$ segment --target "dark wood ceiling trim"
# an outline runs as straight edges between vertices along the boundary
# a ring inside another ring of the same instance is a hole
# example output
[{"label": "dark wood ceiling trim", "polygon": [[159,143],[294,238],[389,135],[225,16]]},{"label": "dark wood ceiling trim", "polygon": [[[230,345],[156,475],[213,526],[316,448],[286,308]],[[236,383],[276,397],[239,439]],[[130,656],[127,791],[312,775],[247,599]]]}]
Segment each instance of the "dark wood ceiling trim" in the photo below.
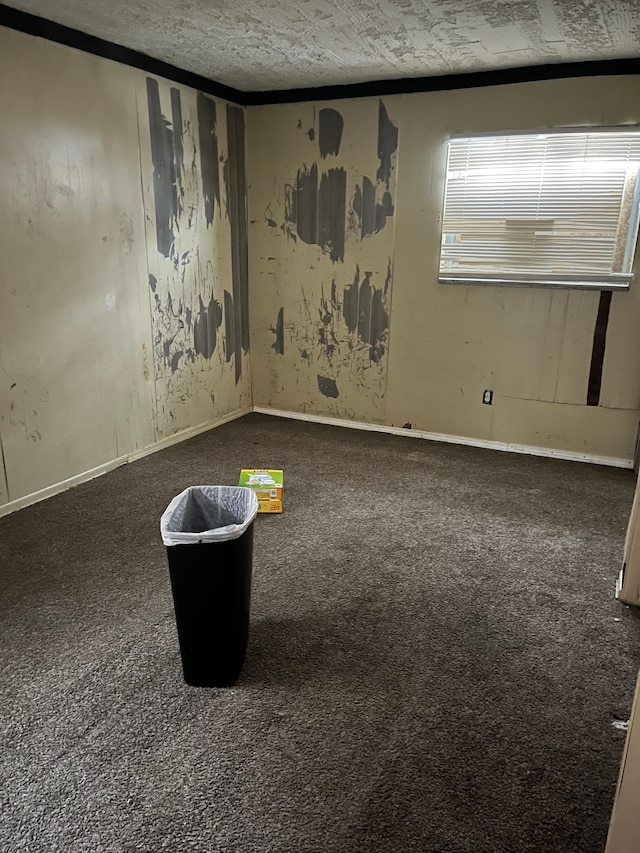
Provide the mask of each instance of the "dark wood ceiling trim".
[{"label": "dark wood ceiling trim", "polygon": [[217,97],[239,104],[245,104],[245,93],[190,72],[178,68],[170,64],[114,43],[97,38],[37,16],[0,4],[0,25],[61,44],[123,64],[137,68],[155,76],[159,76]]},{"label": "dark wood ceiling trim", "polygon": [[488,71],[435,76],[380,80],[362,83],[271,91],[242,93],[246,104],[251,105],[285,103],[379,96],[484,87],[516,83],[593,76],[640,75],[640,59],[631,58],[539,65]]},{"label": "dark wood ceiling trim", "polygon": [[261,105],[380,96],[485,87],[515,83],[593,76],[640,75],[640,58],[628,58],[539,65],[478,72],[370,81],[361,83],[264,91],[242,91],[211,80],[117,44],[97,38],[37,16],[0,4],[0,25],[62,44],[105,58],[140,69],[150,74],[162,77],[241,105]]}]

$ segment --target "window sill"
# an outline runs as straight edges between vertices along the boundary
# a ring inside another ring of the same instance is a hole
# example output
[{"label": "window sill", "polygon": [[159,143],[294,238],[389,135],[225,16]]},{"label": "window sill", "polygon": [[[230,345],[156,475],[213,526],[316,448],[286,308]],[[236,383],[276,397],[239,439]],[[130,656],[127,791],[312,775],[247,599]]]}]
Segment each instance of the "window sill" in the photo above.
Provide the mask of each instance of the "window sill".
[{"label": "window sill", "polygon": [[567,281],[539,278],[541,279],[524,279],[520,280],[484,277],[459,277],[440,275],[437,280],[442,284],[451,284],[474,285],[508,287],[535,287],[559,289],[574,289],[600,291],[629,291],[630,281],[613,282],[595,281]]}]

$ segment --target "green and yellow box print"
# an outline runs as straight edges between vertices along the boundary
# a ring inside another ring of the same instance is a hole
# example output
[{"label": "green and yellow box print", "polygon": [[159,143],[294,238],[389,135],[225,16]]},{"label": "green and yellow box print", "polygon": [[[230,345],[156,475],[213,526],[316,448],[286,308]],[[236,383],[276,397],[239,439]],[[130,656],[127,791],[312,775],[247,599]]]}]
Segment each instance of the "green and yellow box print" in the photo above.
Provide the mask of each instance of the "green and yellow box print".
[{"label": "green and yellow box print", "polygon": [[281,513],[283,505],[282,495],[283,491],[283,470],[251,469],[242,469],[240,473],[239,485],[253,489],[258,499],[259,505],[258,512],[263,513],[273,512]]}]

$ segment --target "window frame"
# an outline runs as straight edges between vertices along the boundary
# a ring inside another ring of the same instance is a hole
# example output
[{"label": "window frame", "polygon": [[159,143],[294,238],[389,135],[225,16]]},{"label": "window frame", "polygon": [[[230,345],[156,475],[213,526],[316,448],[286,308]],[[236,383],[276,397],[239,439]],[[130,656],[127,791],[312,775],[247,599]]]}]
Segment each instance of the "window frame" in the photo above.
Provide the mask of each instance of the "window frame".
[{"label": "window frame", "polygon": [[[640,135],[640,123],[609,126],[586,126],[490,131],[452,133],[445,141],[445,157],[440,226],[440,242],[438,262],[438,283],[445,284],[479,285],[505,287],[532,287],[627,292],[635,278],[634,270],[640,259],[640,166],[637,173],[633,192],[631,216],[628,223],[627,234],[636,234],[632,239],[626,238],[624,255],[631,254],[628,273],[610,273],[605,280],[602,274],[576,276],[575,280],[567,280],[568,276],[557,278],[529,273],[512,273],[507,276],[501,276],[498,271],[491,273],[462,274],[448,273],[442,270],[445,221],[451,142],[486,138],[504,139],[519,136],[558,136],[567,134],[634,133]],[[620,275],[621,280],[616,282],[615,275]]]}]

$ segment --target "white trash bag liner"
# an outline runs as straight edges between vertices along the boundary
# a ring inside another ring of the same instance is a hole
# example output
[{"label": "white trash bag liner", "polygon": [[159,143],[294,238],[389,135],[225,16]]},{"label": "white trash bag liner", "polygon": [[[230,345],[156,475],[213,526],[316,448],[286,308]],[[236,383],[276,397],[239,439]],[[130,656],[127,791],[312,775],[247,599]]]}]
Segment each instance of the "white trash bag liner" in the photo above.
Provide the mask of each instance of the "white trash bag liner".
[{"label": "white trash bag liner", "polygon": [[191,544],[221,542],[239,538],[247,529],[256,516],[258,509],[258,499],[253,490],[246,487],[234,486],[204,486],[190,486],[171,500],[161,518],[161,534],[164,545],[169,546],[184,544]]}]

